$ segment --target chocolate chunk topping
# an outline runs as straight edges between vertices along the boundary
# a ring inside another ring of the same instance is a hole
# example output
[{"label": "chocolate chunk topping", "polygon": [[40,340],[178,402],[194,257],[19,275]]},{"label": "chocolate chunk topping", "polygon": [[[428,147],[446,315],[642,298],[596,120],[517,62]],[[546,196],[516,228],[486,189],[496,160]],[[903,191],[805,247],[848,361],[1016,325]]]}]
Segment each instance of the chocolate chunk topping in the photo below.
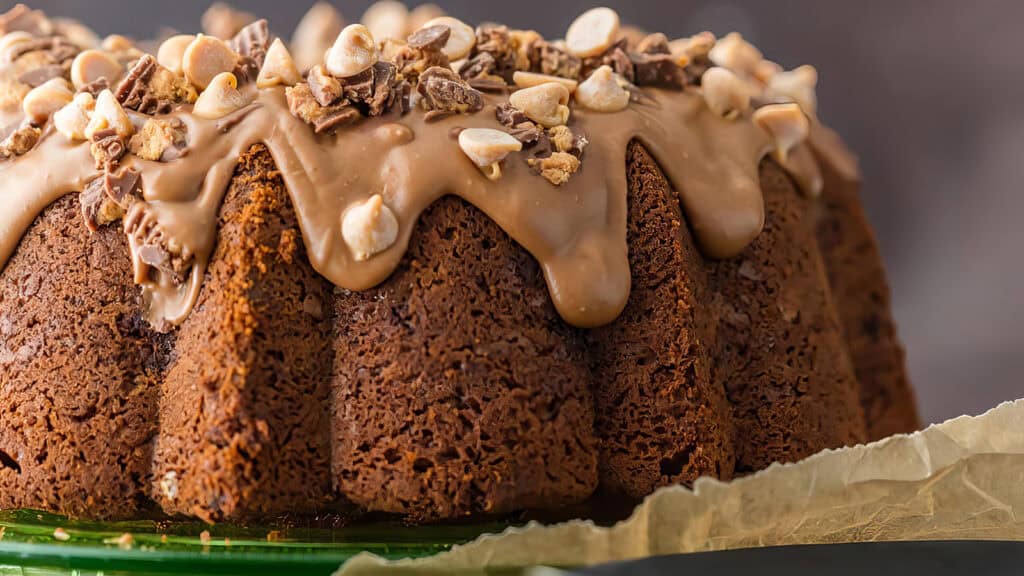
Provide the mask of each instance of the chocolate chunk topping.
[{"label": "chocolate chunk topping", "polygon": [[396,68],[393,64],[385,62],[378,62],[372,68],[374,77],[372,95],[366,102],[369,116],[378,116],[389,110],[401,94],[396,88],[398,81]]},{"label": "chocolate chunk topping", "polygon": [[452,32],[448,26],[436,25],[420,29],[409,36],[407,41],[409,47],[419,50],[430,51],[440,51],[447,42]]},{"label": "chocolate chunk topping", "polygon": [[170,101],[159,99],[148,84],[160,66],[152,55],[146,54],[129,70],[126,76],[120,83],[115,94],[116,98],[124,107],[138,111],[145,114],[158,114],[170,112],[172,105]]},{"label": "chocolate chunk topping", "polygon": [[127,153],[128,149],[126,139],[118,134],[114,129],[104,129],[94,133],[90,150],[95,161],[96,169],[102,169],[109,170],[118,164],[121,158]]},{"label": "chocolate chunk topping", "polygon": [[142,193],[142,185],[141,172],[130,168],[125,168],[115,172],[106,172],[102,178],[106,194],[110,199],[123,208],[127,208],[130,204],[140,198]]},{"label": "chocolate chunk topping", "polygon": [[135,170],[126,168],[116,172],[108,172],[90,182],[82,192],[80,196],[80,201],[83,217],[88,228],[94,232],[100,227],[121,219],[124,215],[127,208],[141,197],[141,173]]},{"label": "chocolate chunk topping", "polygon": [[541,137],[543,130],[528,118],[524,112],[507,102],[503,102],[496,107],[495,112],[497,118],[500,123],[509,129],[509,133],[525,145],[535,144]]},{"label": "chocolate chunk topping", "polygon": [[359,119],[361,115],[357,108],[343,100],[339,103],[328,106],[322,106],[317,100],[310,87],[307,83],[301,83],[285,90],[290,112],[296,117],[313,126],[316,133],[324,133],[331,132],[339,127],[349,124]]},{"label": "chocolate chunk topping", "polygon": [[422,97],[421,104],[428,112],[424,118],[430,120],[456,113],[469,113],[481,110],[484,104],[483,94],[471,87],[460,77],[450,69],[438,67],[433,67],[422,73],[417,89]]},{"label": "chocolate chunk topping", "polygon": [[240,82],[245,82],[255,80],[264,62],[271,40],[267,22],[264,18],[246,26],[239,31],[229,43],[230,47],[241,56],[235,71],[236,76]]},{"label": "chocolate chunk topping", "polygon": [[374,85],[375,67],[370,67],[362,72],[346,78],[339,79],[341,86],[343,97],[353,102],[365,102],[372,98],[374,89]]},{"label": "chocolate chunk topping", "polygon": [[186,278],[186,272],[191,268],[194,258],[191,254],[183,254],[180,249],[172,249],[168,238],[156,219],[147,213],[145,204],[128,210],[124,219],[124,229],[127,236],[132,239],[136,256],[144,263],[166,274],[176,284],[183,284]]},{"label": "chocolate chunk topping", "polygon": [[88,84],[81,86],[78,90],[78,92],[86,92],[92,94],[95,98],[103,91],[111,88],[109,80],[105,77],[100,77],[100,78]]},{"label": "chocolate chunk topping", "polygon": [[583,63],[581,75],[587,77],[594,70],[603,65],[607,65],[615,72],[631,83],[635,81],[635,74],[633,62],[626,50],[626,39],[621,39],[604,53],[598,56],[586,59]]},{"label": "chocolate chunk topping", "polygon": [[[496,25],[481,25],[476,30],[476,44],[474,48],[474,55],[460,73],[470,68],[478,68],[480,72],[464,73],[460,75],[466,79],[496,76],[501,78],[507,83],[512,83],[512,77],[517,68],[517,59],[516,48],[507,27]],[[490,56],[480,61],[471,67],[475,60],[485,54]]]},{"label": "chocolate chunk topping", "polygon": [[71,62],[80,51],[78,47],[63,37],[57,36],[38,38],[15,44],[9,51],[11,61],[15,61],[29,53],[42,52],[46,55],[46,59],[50,64],[65,65],[69,67]]},{"label": "chocolate chunk topping", "polygon": [[530,51],[531,68],[535,72],[572,79],[577,79],[581,76],[582,61],[564,50],[544,40],[535,41]]},{"label": "chocolate chunk topping", "polygon": [[658,86],[674,88],[680,88],[685,86],[687,80],[685,71],[671,54],[667,37],[663,34],[658,33],[647,36],[638,43],[636,52],[630,56],[635,73],[634,82],[639,86]]},{"label": "chocolate chunk topping", "polygon": [[342,88],[341,83],[327,72],[323,65],[317,65],[312,68],[307,76],[307,82],[310,90],[318,103],[322,106],[329,106],[334,103],[342,97]]}]

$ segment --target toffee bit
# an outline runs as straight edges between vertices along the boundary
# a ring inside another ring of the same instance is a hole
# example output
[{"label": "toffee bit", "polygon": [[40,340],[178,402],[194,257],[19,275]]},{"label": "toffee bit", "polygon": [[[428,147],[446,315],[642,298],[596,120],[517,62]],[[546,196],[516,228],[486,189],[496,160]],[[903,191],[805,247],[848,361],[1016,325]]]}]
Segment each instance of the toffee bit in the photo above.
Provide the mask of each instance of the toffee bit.
[{"label": "toffee bit", "polygon": [[411,48],[419,50],[434,52],[440,52],[450,38],[451,30],[449,27],[441,25],[436,25],[423,28],[410,35],[407,40],[407,45]]},{"label": "toffee bit", "polygon": [[145,160],[167,162],[180,158],[187,153],[187,127],[182,119],[175,117],[155,118],[148,119],[139,131],[130,140],[130,151],[137,156]]},{"label": "toffee bit", "polygon": [[128,149],[126,138],[118,133],[116,129],[112,128],[108,128],[93,132],[90,150],[95,162],[95,167],[98,169],[110,170],[117,165],[122,157],[127,153]]},{"label": "toffee bit", "polygon": [[663,33],[649,34],[637,44],[637,51],[630,56],[635,73],[634,83],[640,86],[658,86],[676,88],[682,88],[687,82],[685,70],[679,63],[679,58],[672,55],[668,39]]},{"label": "toffee bit", "polygon": [[138,60],[118,86],[115,95],[118,101],[126,108],[150,115],[168,113],[176,103],[194,103],[199,96],[185,79],[160,65],[152,55],[146,54]]},{"label": "toffee bit", "polygon": [[41,129],[30,125],[25,125],[16,129],[0,142],[0,159],[7,159],[23,155],[32,149],[39,140],[42,133]]},{"label": "toffee bit", "polygon": [[595,57],[584,59],[582,67],[582,77],[588,77],[592,71],[604,65],[608,66],[617,74],[622,77],[627,81],[631,83],[635,82],[635,72],[633,62],[626,50],[626,39],[621,39],[613,45],[605,52]]},{"label": "toffee bit", "polygon": [[425,117],[430,120],[456,113],[469,113],[476,112],[482,109],[484,105],[483,94],[469,86],[462,78],[450,69],[438,67],[433,67],[422,73],[417,89],[422,98],[420,102],[422,107],[429,112]]},{"label": "toffee bit", "polygon": [[326,133],[358,120],[361,116],[358,110],[353,106],[344,102],[325,107],[319,104],[307,83],[301,83],[291,87],[286,88],[286,98],[292,115],[313,126],[316,133]]},{"label": "toffee bit", "polygon": [[496,107],[495,114],[499,122],[507,128],[508,128],[511,135],[521,142],[527,145],[536,143],[540,138],[543,131],[540,127],[529,119],[524,112],[507,102],[503,102]]},{"label": "toffee bit", "polygon": [[540,159],[532,159],[528,160],[528,164],[553,185],[560,186],[568,182],[571,177],[580,167],[580,160],[575,156],[566,152],[554,152],[549,157]]},{"label": "toffee bit", "polygon": [[131,169],[124,169],[118,172],[107,173],[91,181],[80,194],[80,203],[83,216],[87,227],[94,232],[100,228],[120,220],[125,216],[126,209],[141,197],[141,173]]},{"label": "toffee bit", "polygon": [[565,50],[545,40],[535,41],[529,52],[530,62],[532,71],[554,76],[572,79],[580,78],[582,70],[582,60],[570,54]]},{"label": "toffee bit", "polygon": [[270,35],[267,22],[264,18],[242,28],[228,44],[240,57],[234,73],[241,83],[254,81],[263,65],[270,45]]}]

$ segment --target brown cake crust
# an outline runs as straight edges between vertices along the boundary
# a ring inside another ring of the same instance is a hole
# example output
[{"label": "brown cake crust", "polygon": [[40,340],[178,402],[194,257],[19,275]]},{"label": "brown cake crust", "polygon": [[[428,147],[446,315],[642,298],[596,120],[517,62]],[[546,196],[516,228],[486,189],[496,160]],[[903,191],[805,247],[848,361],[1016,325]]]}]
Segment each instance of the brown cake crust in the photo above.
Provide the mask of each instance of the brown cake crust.
[{"label": "brown cake crust", "polygon": [[[220,213],[218,241],[197,307],[180,329],[174,362],[170,366],[161,391],[160,430],[155,449],[152,497],[169,513],[193,515],[208,521],[243,520],[287,513],[302,515],[322,509],[330,500],[328,397],[325,369],[331,362],[329,310],[331,287],[308,263],[294,211],[282,180],[265,146],[255,146],[241,158]],[[172,471],[176,490],[168,490]]]},{"label": "brown cake crust", "polygon": [[817,235],[848,349],[860,384],[861,400],[866,419],[868,439],[875,440],[899,433],[909,433],[921,427],[914,396],[905,367],[904,351],[899,341],[891,310],[891,297],[884,267],[875,238],[860,200],[860,183],[843,177],[826,158],[820,158],[824,183],[823,197],[819,199],[821,212],[817,230]]},{"label": "brown cake crust", "polygon": [[711,283],[720,298],[718,347],[714,380],[724,384],[737,430],[737,474],[761,470],[774,462],[794,462],[824,449],[856,444],[866,440],[864,416],[859,404],[858,385],[843,341],[842,332],[815,237],[815,200],[799,193],[789,176],[770,159],[761,164],[760,177],[767,215],[763,232],[737,259],[709,262]]},{"label": "brown cake crust", "polygon": [[622,314],[610,325],[587,332],[589,362],[593,375],[598,434],[601,440],[600,479],[609,492],[623,492],[638,499],[662,485],[693,482],[700,475],[711,475],[723,479],[731,479],[735,465],[734,431],[723,387],[712,378],[714,345],[717,338],[716,315],[708,304],[712,299],[704,260],[698,251],[682,216],[678,197],[646,150],[634,142],[627,152],[628,198],[628,240],[632,278],[630,300]]},{"label": "brown cake crust", "polygon": [[485,215],[459,199],[450,196],[434,204],[419,220],[407,253],[397,271],[383,284],[366,292],[338,293],[335,303],[335,357],[333,383],[334,478],[342,494],[368,509],[406,514],[417,520],[461,517],[476,513],[500,513],[525,508],[555,508],[586,499],[597,485],[597,462],[590,383],[579,335],[557,316],[538,264]]},{"label": "brown cake crust", "polygon": [[156,411],[159,374],[169,339],[155,335],[144,320],[137,289],[133,284],[126,240],[121,231],[111,228],[91,234],[83,224],[77,195],[68,195],[49,207],[25,234],[17,252],[0,275],[0,509],[28,507],[78,516],[113,517],[138,516],[145,505],[144,490],[148,475],[152,440],[156,432]]}]

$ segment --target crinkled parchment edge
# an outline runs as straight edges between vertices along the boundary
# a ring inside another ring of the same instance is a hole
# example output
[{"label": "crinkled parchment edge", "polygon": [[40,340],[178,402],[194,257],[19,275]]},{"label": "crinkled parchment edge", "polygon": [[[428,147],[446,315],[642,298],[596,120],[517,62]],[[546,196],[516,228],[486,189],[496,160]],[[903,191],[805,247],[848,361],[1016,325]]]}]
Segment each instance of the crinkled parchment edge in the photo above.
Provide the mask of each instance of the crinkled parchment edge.
[{"label": "crinkled parchment edge", "polygon": [[1003,404],[978,417],[962,416],[909,435],[898,435],[872,444],[822,452],[798,463],[772,466],[751,476],[726,483],[707,478],[698,479],[692,490],[679,486],[662,488],[645,500],[628,520],[604,529],[588,521],[573,521],[547,527],[534,523],[488,536],[426,559],[387,561],[366,552],[343,565],[339,575],[391,573],[470,573],[535,565],[580,566],[657,555],[775,545],[900,540],[977,539],[1024,540],[1024,399]]}]

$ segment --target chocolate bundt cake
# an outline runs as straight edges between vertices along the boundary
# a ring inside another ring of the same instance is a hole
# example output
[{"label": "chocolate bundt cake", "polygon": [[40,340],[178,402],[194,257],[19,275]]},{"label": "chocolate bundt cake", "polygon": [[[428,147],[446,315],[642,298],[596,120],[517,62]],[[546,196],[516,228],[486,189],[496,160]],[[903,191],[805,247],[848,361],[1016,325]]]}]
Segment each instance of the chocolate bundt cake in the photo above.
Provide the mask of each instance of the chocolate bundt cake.
[{"label": "chocolate bundt cake", "polygon": [[331,511],[388,513],[423,522],[634,501],[663,486],[711,476],[725,480],[820,451],[913,430],[919,424],[891,316],[884,269],[859,201],[856,162],[816,116],[814,68],[784,71],[738,35],[686,37],[627,34],[613,11],[601,7],[582,14],[558,41],[497,25],[469,26],[428,6],[409,12],[397,3],[380,3],[349,27],[325,4],[304,19],[289,48],[263,22],[221,6],[204,18],[207,34],[169,36],[151,50],[117,35],[100,40],[83,26],[19,6],[0,17],[0,507],[32,508],[91,518],[180,516],[228,522]]}]

